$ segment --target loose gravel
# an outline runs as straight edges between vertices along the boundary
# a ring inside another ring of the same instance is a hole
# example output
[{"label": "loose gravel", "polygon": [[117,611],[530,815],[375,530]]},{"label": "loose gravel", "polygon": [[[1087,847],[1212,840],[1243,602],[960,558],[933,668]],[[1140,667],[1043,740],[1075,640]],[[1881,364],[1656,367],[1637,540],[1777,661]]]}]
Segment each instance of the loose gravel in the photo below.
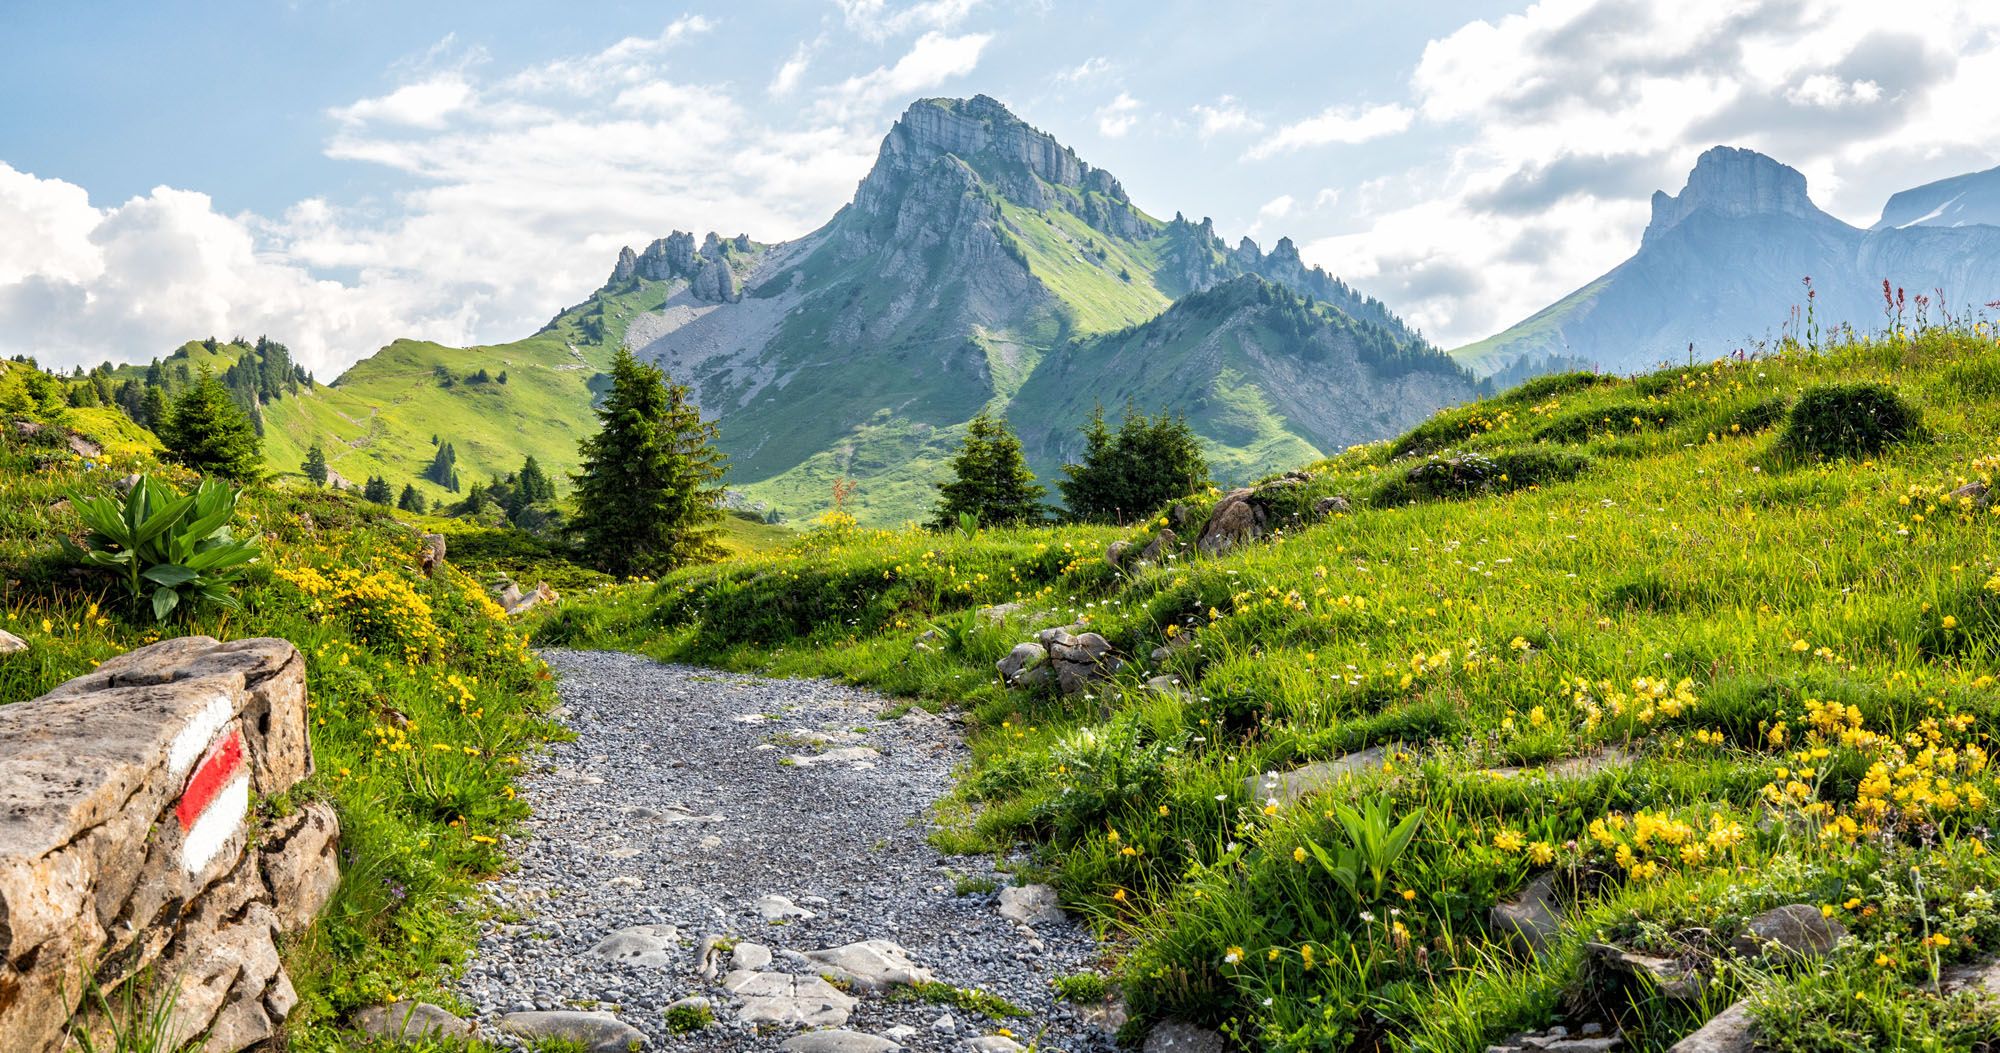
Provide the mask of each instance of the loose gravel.
[{"label": "loose gravel", "polygon": [[[503,1015],[534,1010],[608,1010],[647,1036],[647,1050],[773,1050],[801,1029],[741,1022],[742,1002],[719,982],[732,965],[724,952],[712,979],[701,976],[700,945],[713,935],[739,943],[737,966],[813,978],[825,972],[802,954],[866,940],[890,940],[940,983],[995,995],[1029,1012],[1024,1018],[999,1020],[962,1008],[847,985],[857,1003],[844,1029],[888,1038],[908,1050],[962,1050],[1003,1028],[1038,1050],[1093,1051],[1114,1048],[1079,1008],[1055,999],[1052,978],[1087,969],[1100,952],[1090,933],[1071,919],[1047,920],[1031,928],[1000,917],[992,890],[959,895],[962,879],[1008,882],[985,857],[945,857],[928,844],[931,805],[950,789],[952,768],[968,758],[954,722],[875,694],[822,680],[776,680],[666,664],[625,653],[548,651],[574,741],[554,745],[522,788],[535,813],[522,837],[508,845],[519,868],[491,884],[496,911],[460,986],[485,1035],[497,1035]],[[714,1025],[682,1035],[668,1028],[668,1006],[693,995],[714,1006]]]}]

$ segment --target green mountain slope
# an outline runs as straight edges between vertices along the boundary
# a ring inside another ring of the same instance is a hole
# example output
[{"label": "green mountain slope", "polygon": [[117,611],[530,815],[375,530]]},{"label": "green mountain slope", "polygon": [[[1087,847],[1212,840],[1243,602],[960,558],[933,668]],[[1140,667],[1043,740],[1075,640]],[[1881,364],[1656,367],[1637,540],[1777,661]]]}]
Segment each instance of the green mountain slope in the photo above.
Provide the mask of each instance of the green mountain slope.
[{"label": "green mountain slope", "polygon": [[[380,473],[399,486],[430,462],[432,436],[454,444],[464,482],[514,468],[529,453],[559,473],[575,466],[575,440],[590,429],[590,381],[621,341],[694,389],[705,412],[718,420],[732,467],[729,484],[747,503],[801,517],[826,509],[836,479],[859,484],[847,508],[867,522],[920,518],[966,421],[986,408],[1039,435],[1037,468],[1052,471],[1095,391],[1114,404],[1132,396],[1146,411],[1188,409],[1230,482],[1351,441],[1379,437],[1473,391],[1471,382],[1381,305],[1300,260],[1288,239],[1267,254],[1247,239],[1229,249],[1206,221],[1158,220],[1135,207],[1118,181],[988,98],[920,100],[895,124],[852,202],[811,235],[779,245],[678,232],[620,256],[605,287],[525,341],[460,350],[401,340],[336,380],[266,412],[273,463],[290,468],[314,439],[324,440],[334,470],[351,479]],[[1157,319],[1177,300],[1249,274],[1284,284],[1313,302],[1332,343],[1258,336],[1251,325],[1221,343],[1180,332],[1171,356],[1114,355],[1092,341]],[[1343,342],[1400,349],[1376,366],[1326,349]],[[508,370],[509,384],[466,385],[462,378],[479,369]],[[1422,375],[1424,383],[1382,383],[1392,375]]]}]

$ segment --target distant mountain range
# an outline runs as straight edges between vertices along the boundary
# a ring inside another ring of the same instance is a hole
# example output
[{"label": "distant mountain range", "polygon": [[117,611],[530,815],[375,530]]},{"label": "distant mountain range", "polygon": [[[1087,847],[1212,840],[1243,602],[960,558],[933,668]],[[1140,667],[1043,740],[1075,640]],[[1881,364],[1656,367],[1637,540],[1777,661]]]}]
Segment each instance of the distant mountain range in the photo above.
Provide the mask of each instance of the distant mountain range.
[{"label": "distant mountain range", "polygon": [[2000,297],[2000,169],[1956,177],[1897,193],[1888,200],[1880,221],[1867,231],[1844,223],[1812,204],[1803,174],[1755,151],[1718,146],[1701,155],[1680,194],[1654,193],[1651,217],[1637,253],[1614,269],[1503,332],[1452,352],[1461,363],[1500,384],[1563,368],[1591,368],[1624,373],[1691,358],[1703,362],[1802,329],[1806,278],[1811,278],[1813,320],[1823,333],[1844,323],[1865,331],[1885,325],[1882,282],[1931,299],[1933,319],[1940,305],[1961,313]]},{"label": "distant mountain range", "polygon": [[1126,405],[1187,414],[1224,482],[1239,482],[1406,429],[1440,407],[1473,396],[1482,385],[1378,302],[1302,261],[1289,238],[1266,252],[1247,238],[1230,248],[1207,221],[1159,220],[1137,209],[1118,180],[987,97],[919,100],[892,126],[853,200],[816,231],[786,244],[678,232],[620,253],[603,288],[522,342],[464,349],[400,340],[341,376],[264,409],[276,459],[322,440],[334,470],[353,480],[377,474],[443,497],[421,474],[434,456],[433,440],[452,443],[465,482],[514,469],[529,452],[559,472],[575,465],[575,440],[595,426],[589,409],[612,351],[622,343],[694,389],[733,463],[728,483],[747,502],[796,516],[826,509],[837,478],[858,484],[848,509],[875,523],[923,517],[966,422],[983,409],[1004,414],[1021,434],[1031,465],[1046,478],[1081,450],[1078,428],[1100,402],[1114,417]]}]

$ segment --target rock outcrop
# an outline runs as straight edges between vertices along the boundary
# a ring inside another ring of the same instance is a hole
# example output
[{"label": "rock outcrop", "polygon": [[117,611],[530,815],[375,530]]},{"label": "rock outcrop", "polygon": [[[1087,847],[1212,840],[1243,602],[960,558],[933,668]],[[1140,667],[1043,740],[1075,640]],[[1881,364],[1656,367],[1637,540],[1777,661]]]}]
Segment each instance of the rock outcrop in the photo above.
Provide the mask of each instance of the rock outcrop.
[{"label": "rock outcrop", "polygon": [[291,644],[270,638],[219,643],[206,637],[183,637],[133,651],[35,700],[0,707],[0,918],[0,1029],[11,1051],[50,1053],[63,1048],[66,1029],[90,1032],[103,1049],[109,1023],[78,1004],[86,989],[115,992],[147,973],[155,987],[142,995],[174,1006],[165,1045],[176,1049],[198,1037],[205,1053],[231,1053],[272,1037],[298,999],[278,959],[276,939],[309,924],[338,883],[335,814],[320,803],[265,821],[251,810],[251,799],[280,795],[311,773],[303,660]]},{"label": "rock outcrop", "polygon": [[1115,674],[1123,664],[1104,637],[1094,632],[1072,633],[1069,629],[1057,627],[1042,630],[1035,640],[1017,645],[995,665],[1006,685],[1029,689],[1040,686],[1052,679],[1063,694],[1077,694]]},{"label": "rock outcrop", "polygon": [[747,263],[740,262],[759,248],[744,235],[726,241],[710,231],[698,251],[692,233],[677,230],[651,243],[642,253],[634,253],[630,247],[622,248],[609,284],[621,284],[636,277],[655,281],[686,280],[689,293],[696,299],[712,303],[732,303],[741,300],[743,279],[738,267],[747,270]]}]

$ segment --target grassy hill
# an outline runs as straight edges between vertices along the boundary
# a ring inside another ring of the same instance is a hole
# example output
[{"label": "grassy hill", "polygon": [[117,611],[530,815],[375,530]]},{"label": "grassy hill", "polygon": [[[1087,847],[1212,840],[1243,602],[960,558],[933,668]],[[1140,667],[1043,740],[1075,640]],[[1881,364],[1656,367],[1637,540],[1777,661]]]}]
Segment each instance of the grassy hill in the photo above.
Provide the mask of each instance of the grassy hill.
[{"label": "grassy hill", "polygon": [[[1771,1053],[1871,1049],[1981,1050],[2000,1029],[2000,1005],[1939,983],[2000,952],[1993,729],[2000,720],[2000,558],[1986,486],[2000,460],[2000,348],[1983,324],[1617,379],[1580,373],[1547,377],[1434,418],[1401,437],[1310,464],[1305,483],[1264,492],[1275,534],[1215,557],[1184,549],[1156,565],[1107,563],[1111,540],[1147,545],[1159,529],[1066,528],[953,534],[823,529],[787,551],[598,594],[543,623],[543,643],[633,646],[663,657],[775,672],[834,675],[966,709],[976,757],[937,836],[954,851],[1026,851],[1021,877],[1055,881],[1065,904],[1118,938],[1112,972],[1140,1024],[1174,1016],[1221,1028],[1247,1049],[1480,1051],[1513,1035],[1551,1027],[1619,1029],[1629,1049],[1663,1051],[1740,998]],[[1038,629],[1079,620],[1104,635],[1127,666],[1083,697],[1002,687],[993,663]],[[1797,427],[1827,434],[1813,403],[1855,404],[1854,383],[1886,385],[1921,414],[1919,431],[1876,451],[1831,457],[1797,453]],[[1840,926],[1847,939],[1809,959],[1731,951],[1750,917],[1789,903]],[[1539,956],[1514,940],[1491,909],[1542,892],[1561,917]],[[1349,773],[1293,800],[1267,775],[1347,758]],[[1213,497],[1164,515],[1184,541],[1198,534]],[[1367,853],[1391,821],[1418,822],[1407,851]],[[1655,961],[1660,976],[1638,977],[1604,964],[1621,953]],[[1001,602],[1021,604],[998,624],[971,612]],[[942,627],[927,651],[912,646],[926,626]],[[1339,495],[1351,511],[1314,511]]]}]

